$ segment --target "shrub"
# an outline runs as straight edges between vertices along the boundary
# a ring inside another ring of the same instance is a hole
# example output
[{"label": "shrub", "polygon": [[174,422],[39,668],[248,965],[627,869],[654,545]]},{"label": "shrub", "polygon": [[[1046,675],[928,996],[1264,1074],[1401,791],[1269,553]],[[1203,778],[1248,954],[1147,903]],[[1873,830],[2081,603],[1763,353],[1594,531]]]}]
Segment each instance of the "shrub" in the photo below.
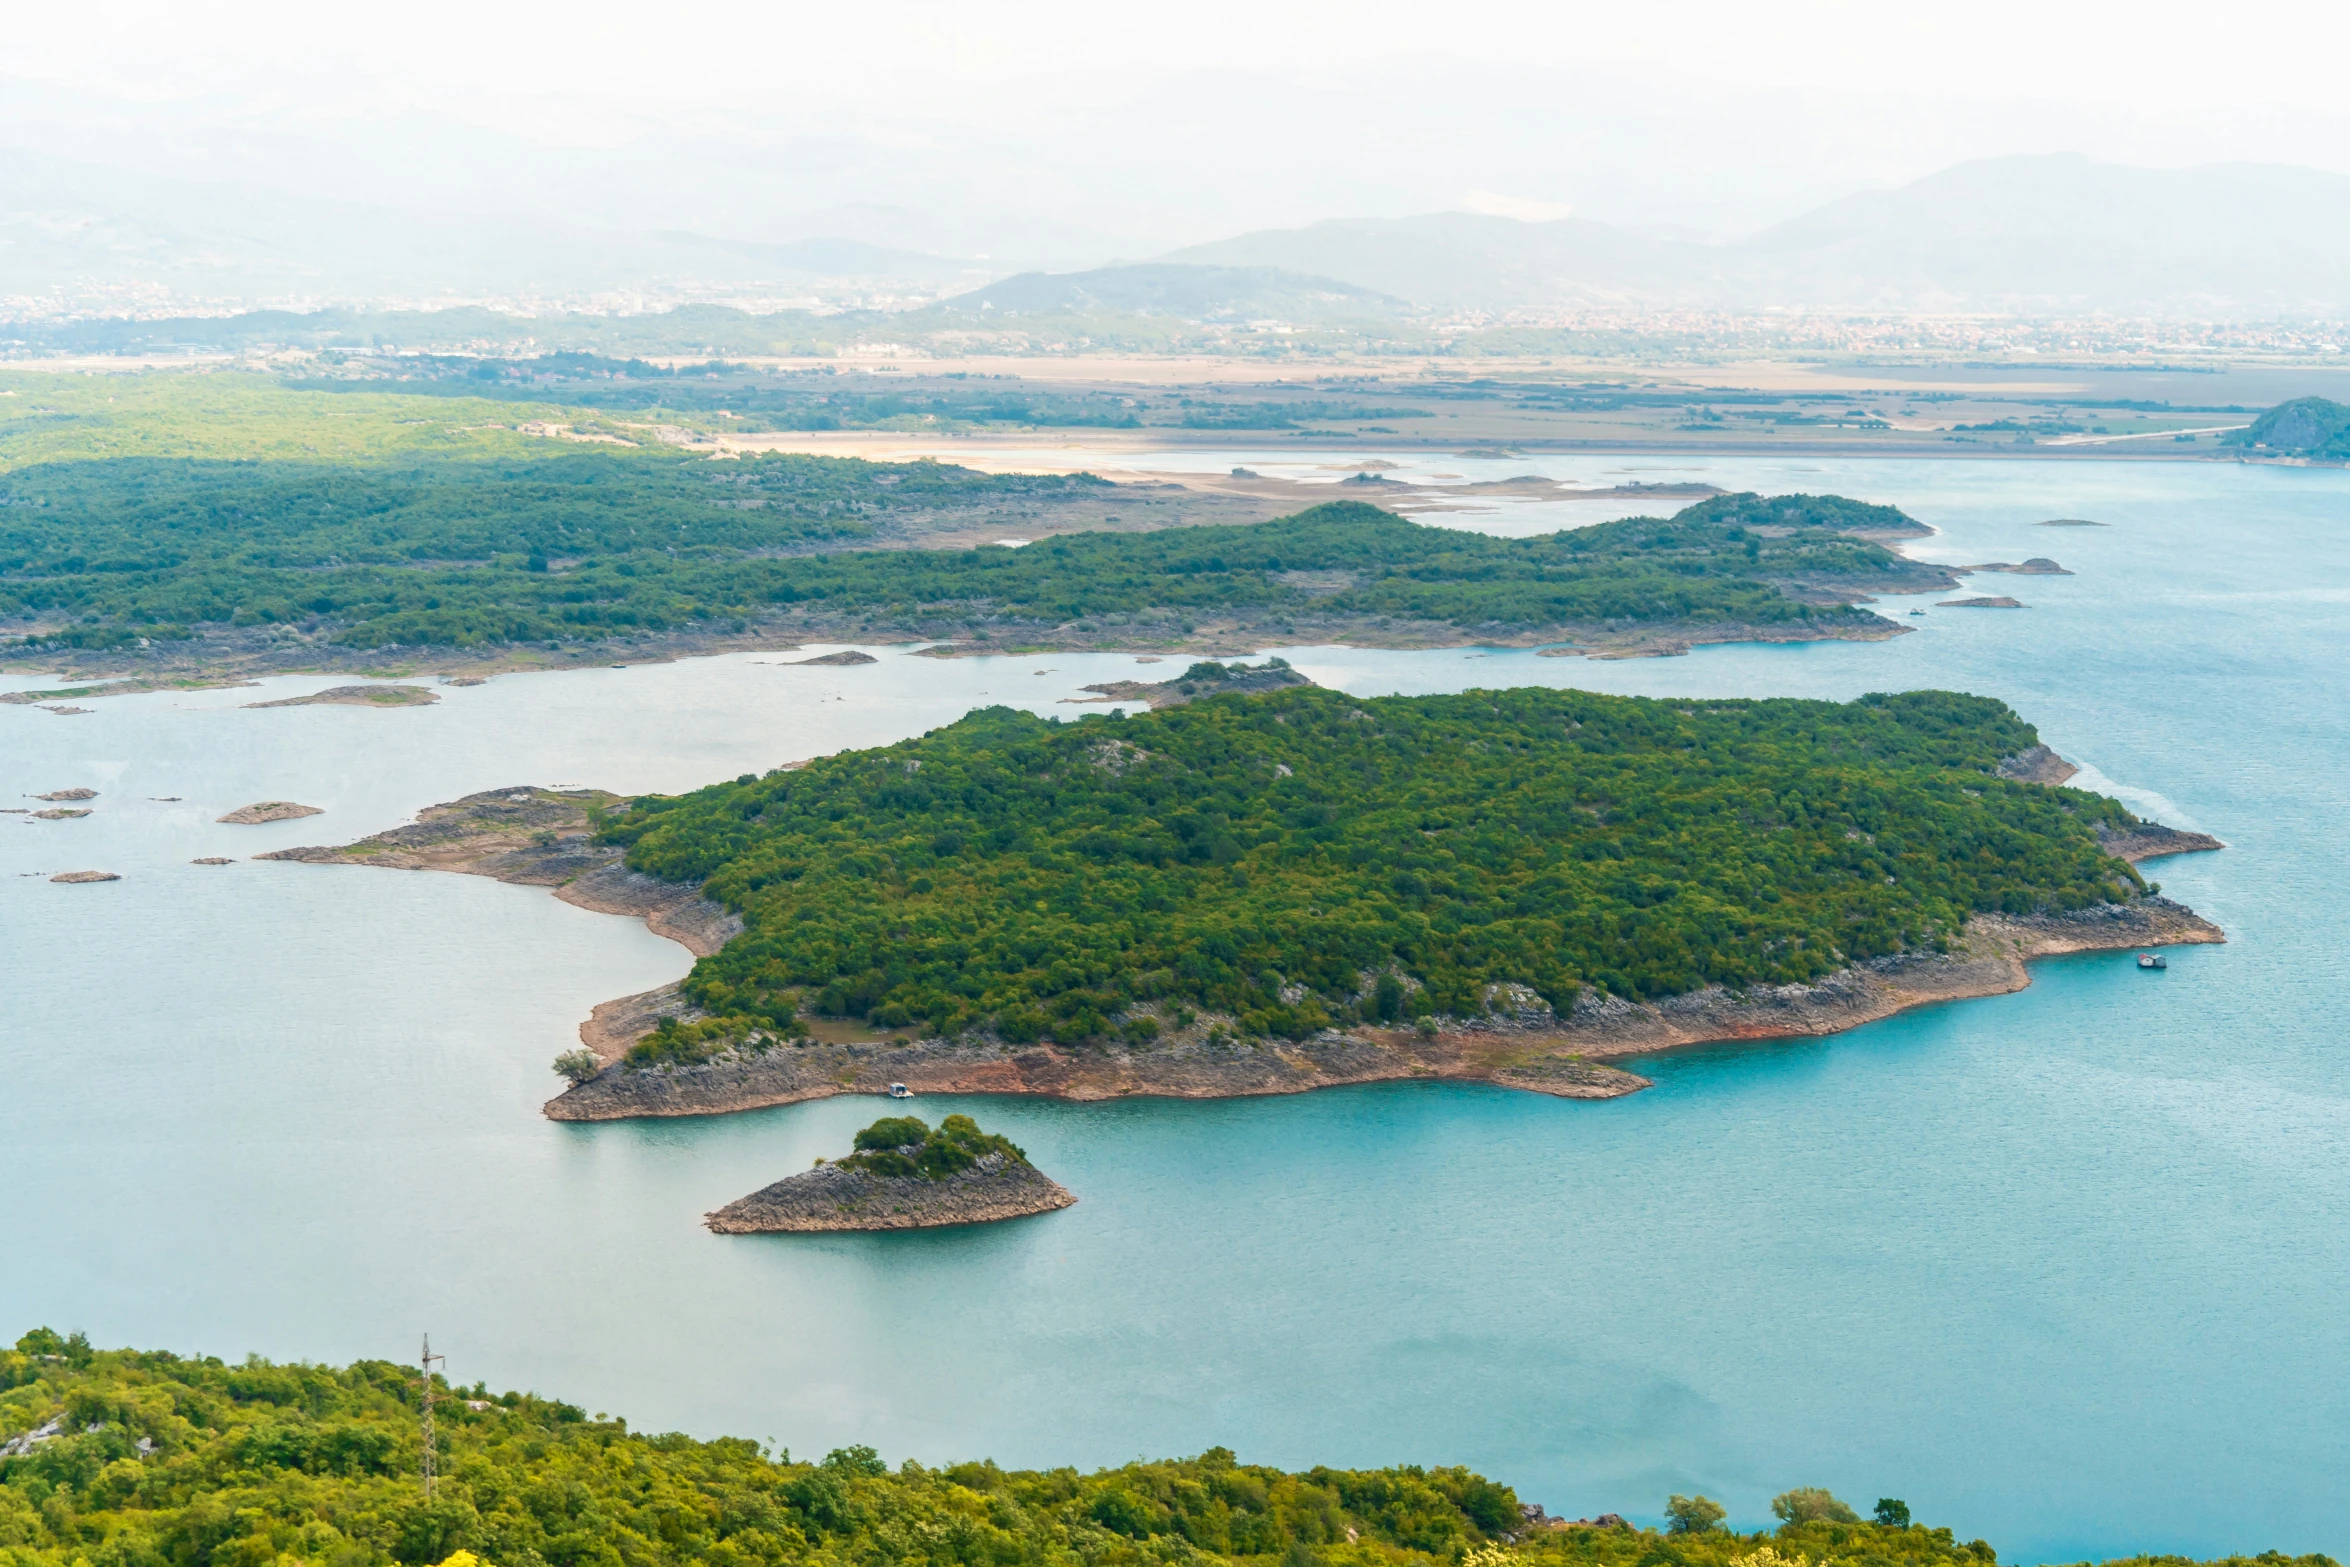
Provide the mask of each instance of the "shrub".
[{"label": "shrub", "polygon": [[1669,1522],[1669,1532],[1676,1534],[1701,1534],[1720,1527],[1727,1513],[1722,1505],[1702,1495],[1691,1497],[1676,1494],[1670,1497],[1665,1511]]},{"label": "shrub", "polygon": [[1785,1524],[1793,1526],[1816,1522],[1855,1523],[1860,1521],[1856,1512],[1824,1488],[1803,1487],[1789,1490],[1776,1497],[1771,1504],[1773,1514]]},{"label": "shrub", "polygon": [[559,1054],[554,1060],[553,1069],[575,1086],[594,1078],[602,1068],[597,1056],[585,1047],[577,1047]]}]

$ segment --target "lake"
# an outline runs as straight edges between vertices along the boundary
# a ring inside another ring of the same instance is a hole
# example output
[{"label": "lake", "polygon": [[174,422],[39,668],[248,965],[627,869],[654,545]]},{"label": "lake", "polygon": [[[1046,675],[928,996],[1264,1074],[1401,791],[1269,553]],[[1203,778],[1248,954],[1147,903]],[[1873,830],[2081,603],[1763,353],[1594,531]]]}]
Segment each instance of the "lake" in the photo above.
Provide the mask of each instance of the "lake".
[{"label": "lake", "polygon": [[[1961,563],[2053,555],[2076,576],[1975,578],[2027,610],[1881,608],[1917,630],[1889,643],[1705,649],[1683,658],[1595,663],[1508,651],[1285,650],[1315,680],[1365,695],[1537,683],[1654,694],[1823,696],[1938,685],[2002,696],[2133,808],[2232,845],[2147,870],[2231,935],[2146,976],[2122,953],[2040,963],[2027,993],[1917,1012],[1824,1040],[1700,1050],[1649,1060],[1655,1090],[1597,1105],[1467,1086],[1389,1085],[1272,1100],[1098,1105],[924,1099],[1007,1132],[1082,1200],[1062,1214],[970,1231],[862,1237],[711,1237],[699,1215],[845,1145],[876,1104],[839,1100],[709,1120],[556,1126],[536,1113],[590,1006],[682,975],[687,955],[636,925],[478,878],[242,862],[259,849],[360,837],[464,792],[521,782],[664,790],[923,731],[990,701],[1054,713],[1087,682],[1139,673],[1124,654],[786,668],[779,653],[497,679],[417,710],[242,707],[339,681],[94,700],[84,717],[0,706],[0,796],[85,785],[103,791],[85,820],[0,819],[0,1131],[9,1230],[0,1329],[83,1328],[100,1342],[277,1358],[411,1357],[428,1329],[456,1381],[536,1388],[655,1428],[771,1439],[802,1454],[868,1441],[889,1457],[1096,1465],[1225,1445],[1267,1464],[1470,1463],[1558,1512],[1658,1516],[1668,1492],[1708,1492],[1752,1525],[1787,1486],[1824,1484],[1863,1508],[1885,1495],[2016,1560],[2350,1545],[2350,1242],[2349,912],[2350,474],[2160,463],[1510,458],[1499,470],[1843,493],[1898,504],[1943,530],[1911,552]],[[268,797],[323,806],[322,817],[252,828],[211,819]],[[119,883],[57,887],[49,872],[117,870]]]}]

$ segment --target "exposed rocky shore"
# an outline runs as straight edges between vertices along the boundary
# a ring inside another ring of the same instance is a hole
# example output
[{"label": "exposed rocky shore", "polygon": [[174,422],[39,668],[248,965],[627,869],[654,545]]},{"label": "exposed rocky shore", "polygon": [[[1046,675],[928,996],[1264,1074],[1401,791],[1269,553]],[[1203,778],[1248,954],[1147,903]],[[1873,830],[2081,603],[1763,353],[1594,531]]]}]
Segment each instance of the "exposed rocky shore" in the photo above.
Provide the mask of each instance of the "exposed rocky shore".
[{"label": "exposed rocky shore", "polygon": [[440,700],[433,690],[421,686],[390,684],[359,684],[338,686],[306,695],[246,704],[247,708],[279,708],[318,705],[342,705],[366,707],[406,707],[432,705]]},{"label": "exposed rocky shore", "polygon": [[216,819],[220,824],[259,825],[323,814],[322,808],[286,801],[263,801],[246,805],[229,812]]},{"label": "exposed rocky shore", "polygon": [[1976,918],[1950,953],[1871,960],[1806,984],[1731,991],[1717,986],[1648,1004],[1587,995],[1562,1019],[1528,993],[1501,999],[1495,1016],[1427,1034],[1407,1029],[1330,1031],[1309,1040],[1209,1044],[1199,1028],[1144,1046],[1009,1046],[973,1039],[780,1046],[691,1066],[608,1069],[547,1103],[550,1119],[580,1121],[715,1114],[851,1093],[882,1093],[892,1081],[931,1093],[1028,1093],[1081,1101],[1133,1096],[1212,1098],[1291,1093],[1341,1085],[1412,1079],[1480,1082],[1573,1098],[1610,1099],[1650,1086],[1649,1080],[1609,1062],[1682,1045],[1833,1034],[1919,1005],[2011,993],[2029,985],[2028,960],[2068,953],[2223,941],[2220,929],[2169,899],[2150,897],[2061,915]]},{"label": "exposed rocky shore", "polygon": [[897,1230],[984,1223],[1048,1212],[1073,1205],[1076,1197],[1024,1161],[999,1152],[982,1157],[972,1168],[940,1178],[878,1176],[865,1170],[828,1164],[775,1183],[705,1216],[706,1227],[720,1234]]},{"label": "exposed rocky shore", "polygon": [[2132,863],[2183,853],[2212,851],[2227,847],[2222,841],[2208,834],[2171,828],[2157,823],[2147,822],[2128,832],[2119,832],[2101,826],[2098,834],[2100,846],[2116,857]]},{"label": "exposed rocky shore", "polygon": [[896,1081],[925,1093],[1022,1093],[1088,1102],[1130,1096],[1214,1098],[1285,1094],[1341,1085],[1410,1079],[1482,1081],[1574,1098],[1613,1098],[1650,1085],[1644,1077],[1573,1057],[1566,1041],[1497,1030],[1443,1030],[1426,1038],[1411,1030],[1332,1032],[1298,1043],[1271,1041],[1209,1044],[1198,1028],[1148,1046],[1009,1046],[982,1039],[800,1043],[689,1066],[642,1069],[614,1066],[558,1096],[544,1108],[552,1120],[579,1121],[714,1114],[854,1093],[882,1093]]},{"label": "exposed rocky shore", "polygon": [[1124,681],[1087,685],[1083,689],[1100,695],[1081,699],[1062,699],[1068,702],[1101,702],[1140,701],[1153,709],[1180,705],[1200,698],[1231,693],[1253,693],[1313,684],[1284,660],[1276,657],[1259,666],[1206,662],[1195,664],[1178,677],[1155,683]]},{"label": "exposed rocky shore", "polygon": [[[586,909],[641,918],[654,933],[675,940],[699,957],[715,952],[742,929],[740,919],[693,887],[628,870],[621,849],[593,843],[589,808],[608,809],[622,803],[621,797],[595,790],[559,791],[520,786],[481,792],[422,811],[417,822],[341,847],[309,846],[275,851],[255,858],[322,864],[350,864],[483,875],[509,883],[551,887],[559,899]],[[673,986],[603,1004],[582,1028],[583,1042],[609,1061],[663,1016],[684,1009],[658,999],[675,993]]]},{"label": "exposed rocky shore", "polygon": [[2055,786],[2063,784],[2078,773],[2079,767],[2044,744],[2037,744],[2021,752],[2001,759],[1997,768],[2000,775],[2013,780]]},{"label": "exposed rocky shore", "polygon": [[[620,1059],[664,1017],[698,1016],[675,983],[598,1005],[579,1033],[603,1067],[544,1106],[550,1119],[580,1121],[715,1114],[853,1093],[881,1094],[894,1082],[928,1093],[1030,1093],[1086,1102],[1134,1095],[1209,1098],[1292,1093],[1330,1086],[1411,1079],[1482,1082],[1572,1098],[1611,1099],[1651,1085],[1610,1062],[1679,1045],[1831,1034],[1923,1004],[2011,993],[2029,984],[2028,960],[2066,953],[2225,941],[2219,928],[2172,900],[2151,896],[2054,916],[1977,916],[1950,952],[1869,960],[1805,985],[1703,990],[1649,1004],[1586,995],[1562,1018],[1529,991],[1495,986],[1488,1017],[1436,1027],[1329,1031],[1305,1041],[1235,1041],[1205,1017],[1145,1045],[1008,1045],[985,1038],[802,1040],[689,1065],[629,1068]],[[743,928],[738,917],[693,887],[630,872],[619,849],[593,843],[591,814],[623,803],[604,791],[517,787],[483,792],[421,812],[417,822],[346,846],[282,849],[259,859],[460,872],[548,888],[579,907],[637,917],[698,956],[715,952]],[[2210,836],[2144,824],[2104,840],[2109,853],[2131,861],[2222,846]],[[2041,746],[2003,763],[2007,776],[2054,783],[2072,775],[2072,764]]]}]

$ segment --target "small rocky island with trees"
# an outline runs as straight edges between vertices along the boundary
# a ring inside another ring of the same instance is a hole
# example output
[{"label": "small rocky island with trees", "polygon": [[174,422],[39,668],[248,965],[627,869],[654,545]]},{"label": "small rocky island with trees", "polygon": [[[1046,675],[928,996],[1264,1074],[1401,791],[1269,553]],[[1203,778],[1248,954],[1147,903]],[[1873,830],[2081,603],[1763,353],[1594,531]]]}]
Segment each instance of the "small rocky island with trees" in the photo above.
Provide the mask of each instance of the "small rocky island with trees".
[{"label": "small rocky island with trees", "polygon": [[983,1131],[971,1117],[955,1113],[934,1129],[917,1116],[884,1117],[856,1134],[853,1154],[775,1183],[706,1216],[707,1227],[720,1234],[894,1230],[983,1223],[1043,1213],[1073,1205],[1076,1197],[1037,1170],[1010,1139]]}]

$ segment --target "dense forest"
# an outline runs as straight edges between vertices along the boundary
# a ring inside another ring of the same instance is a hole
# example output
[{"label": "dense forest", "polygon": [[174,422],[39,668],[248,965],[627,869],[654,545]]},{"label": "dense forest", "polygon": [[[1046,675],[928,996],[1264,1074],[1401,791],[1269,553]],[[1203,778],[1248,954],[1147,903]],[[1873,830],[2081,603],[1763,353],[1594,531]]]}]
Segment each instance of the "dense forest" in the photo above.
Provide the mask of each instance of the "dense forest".
[{"label": "dense forest", "polygon": [[892,464],[780,454],[721,464],[694,455],[587,451],[490,459],[406,456],[365,464],[128,458],[106,463],[55,462],[0,475],[0,615],[62,617],[81,623],[53,640],[78,646],[179,635],[200,624],[333,626],[338,640],[365,645],[553,640],[621,628],[680,626],[764,604],[774,567],[749,563],[754,552],[857,540],[882,517],[1054,497],[1101,481],[1059,476],[995,476],[935,463]]},{"label": "dense forest", "polygon": [[2350,461],[2350,406],[2321,397],[2310,396],[2283,403],[2262,413],[2249,427],[2224,436],[2222,442],[2258,451],[2335,462]]},{"label": "dense forest", "polygon": [[1921,569],[1847,530],[1916,532],[1898,511],[1830,497],[1715,497],[1668,520],[1634,519],[1529,540],[1419,527],[1363,503],[1332,503],[1272,524],[1062,535],[1028,548],[841,550],[909,516],[991,516],[1109,490],[1091,476],[988,475],[950,465],[775,454],[724,462],[673,452],[533,448],[469,455],[422,442],[353,460],[154,455],[38,460],[0,472],[0,621],[48,628],[22,647],[106,648],[186,638],[201,630],[276,628],[358,649],[586,644],[608,637],[702,629],[914,636],[974,631],[1020,638],[1111,616],[1130,640],[1178,641],[1200,615],[1235,615],[1494,631],[1694,624],[1847,629],[1874,623],[1850,599],[1918,576]]},{"label": "dense forest", "polygon": [[[419,1480],[422,1385],[411,1367],[372,1360],[341,1368],[110,1350],[42,1329],[0,1352],[0,1563],[8,1567],[551,1567],[778,1567],[784,1563],[850,1567],[1553,1567],[1796,1567],[1833,1560],[1865,1567],[1996,1567],[1993,1547],[1910,1522],[1907,1506],[1885,1498],[1871,1523],[1818,1487],[1789,1490],[1774,1502],[1775,1532],[1733,1534],[1706,1497],[1673,1497],[1666,1530],[1552,1524],[1506,1486],[1457,1467],[1284,1471],[1243,1463],[1228,1450],[1104,1470],[1007,1471],[988,1461],[890,1467],[870,1447],[846,1446],[811,1462],[745,1439],[630,1432],[626,1421],[533,1395],[434,1382],[437,1485],[428,1499]],[[2329,1557],[2267,1554],[2224,1567],[2336,1567]]]},{"label": "dense forest", "polygon": [[1213,1010],[1248,1035],[1302,1037],[1324,1027],[1479,1015],[1494,985],[1528,985],[1562,1012],[1586,989],[1643,999],[1702,987],[1807,981],[1853,960],[1938,946],[1976,912],[2069,909],[2138,894],[2137,872],[2098,849],[2093,826],[2130,820],[2110,799],[2000,779],[1996,763],[2037,743],[2035,732],[1998,701],[1929,691],[1854,701],[1661,701],[1536,688],[1361,700],[1309,687],[1063,723],[995,707],[908,742],[626,807],[601,828],[640,871],[698,883],[746,917],[747,931],[693,969],[686,990],[708,1019],[663,1027],[645,1058],[680,1060],[788,1036],[802,1011],[1025,1041],[1155,1038],[1161,1016]]}]

